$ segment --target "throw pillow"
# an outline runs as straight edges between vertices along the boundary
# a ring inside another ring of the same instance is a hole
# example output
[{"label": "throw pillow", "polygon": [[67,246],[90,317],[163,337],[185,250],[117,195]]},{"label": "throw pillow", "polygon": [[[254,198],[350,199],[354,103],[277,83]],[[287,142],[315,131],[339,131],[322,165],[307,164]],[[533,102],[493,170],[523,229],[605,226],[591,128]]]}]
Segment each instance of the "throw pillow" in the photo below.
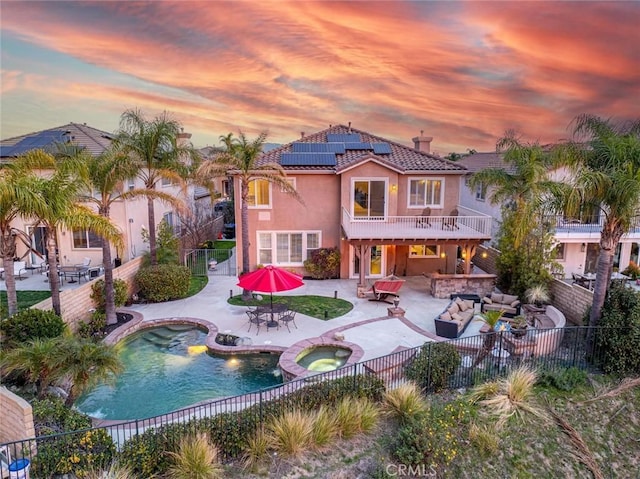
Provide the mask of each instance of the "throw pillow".
[{"label": "throw pillow", "polygon": [[460,298],[456,298],[455,303],[457,304],[460,309],[460,311],[465,311],[468,309],[464,301]]},{"label": "throw pillow", "polygon": [[510,306],[514,308],[518,306],[520,303],[520,301],[518,300],[516,300],[512,302],[511,301]]},{"label": "throw pillow", "polygon": [[505,304],[510,304],[515,301],[518,300],[518,297],[514,295],[508,295],[504,294],[502,302]]},{"label": "throw pillow", "polygon": [[453,305],[446,310],[452,315],[457,313],[460,311],[457,305],[455,304]]},{"label": "throw pillow", "polygon": [[467,309],[473,309],[474,307],[474,302],[471,300],[465,300],[464,302],[467,307]]},{"label": "throw pillow", "polygon": [[502,303],[503,301],[503,294],[492,293],[491,296],[492,303],[493,302],[498,303]]},{"label": "throw pillow", "polygon": [[440,319],[445,320],[451,320],[452,318],[451,314],[449,312],[445,312],[440,315]]},{"label": "throw pillow", "polygon": [[456,313],[451,315],[452,319],[458,321],[463,321],[463,317],[460,315]]},{"label": "throw pillow", "polygon": [[488,297],[483,297],[482,300],[485,304],[491,304],[494,302]]}]

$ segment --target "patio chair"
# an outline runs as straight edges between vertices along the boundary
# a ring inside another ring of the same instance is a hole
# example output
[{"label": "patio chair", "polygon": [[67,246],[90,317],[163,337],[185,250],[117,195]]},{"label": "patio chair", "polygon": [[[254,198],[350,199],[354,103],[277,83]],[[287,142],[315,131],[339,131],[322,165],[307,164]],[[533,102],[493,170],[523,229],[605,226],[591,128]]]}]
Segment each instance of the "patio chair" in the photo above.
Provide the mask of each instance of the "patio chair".
[{"label": "patio chair", "polygon": [[[393,298],[399,296],[398,292],[404,284],[405,280],[393,275],[376,281],[375,281],[371,288],[364,293],[367,294],[371,294],[375,297],[368,299],[371,301],[382,301],[393,305]],[[388,299],[391,295],[392,299]]]},{"label": "patio chair", "polygon": [[443,219],[442,228],[445,229],[445,228],[450,229],[459,229],[458,225],[457,224],[457,218],[459,214],[458,209],[454,208],[450,213],[448,218]]},{"label": "patio chair", "polygon": [[431,225],[430,221],[429,223],[429,218],[431,214],[431,208],[429,207],[425,207],[427,208],[424,208],[420,216],[417,217],[416,222],[416,227],[423,227],[421,228],[430,227]]},{"label": "patio chair", "polygon": [[289,324],[292,321],[297,330],[297,325],[295,322],[295,316],[296,312],[291,310],[288,310],[283,314],[279,317],[279,321],[285,324],[285,325],[290,333]]},{"label": "patio chair", "polygon": [[251,326],[255,324],[257,330],[256,335],[260,334],[259,333],[260,325],[264,323],[265,323],[265,319],[261,317],[260,313],[257,312],[259,311],[253,310],[247,310],[246,312],[248,316],[249,320],[249,327],[248,332],[250,331],[251,327]]}]

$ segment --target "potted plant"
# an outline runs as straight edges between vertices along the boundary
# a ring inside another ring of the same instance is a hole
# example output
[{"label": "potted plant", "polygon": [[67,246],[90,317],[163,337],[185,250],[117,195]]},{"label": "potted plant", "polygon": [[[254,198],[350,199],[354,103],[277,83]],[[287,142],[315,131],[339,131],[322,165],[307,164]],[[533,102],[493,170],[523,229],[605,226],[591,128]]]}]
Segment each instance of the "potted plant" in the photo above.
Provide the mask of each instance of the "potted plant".
[{"label": "potted plant", "polygon": [[511,321],[511,333],[516,337],[523,337],[526,333],[527,324],[527,320],[525,316],[520,315],[515,317]]},{"label": "potted plant", "polygon": [[633,280],[636,280],[640,285],[640,266],[636,263],[632,261],[631,261],[627,267],[623,272],[623,274],[629,277]]},{"label": "potted plant", "polygon": [[542,284],[538,284],[533,286],[526,291],[525,296],[527,300],[530,304],[534,304],[536,307],[540,307],[545,304],[550,300],[550,294],[546,286]]}]

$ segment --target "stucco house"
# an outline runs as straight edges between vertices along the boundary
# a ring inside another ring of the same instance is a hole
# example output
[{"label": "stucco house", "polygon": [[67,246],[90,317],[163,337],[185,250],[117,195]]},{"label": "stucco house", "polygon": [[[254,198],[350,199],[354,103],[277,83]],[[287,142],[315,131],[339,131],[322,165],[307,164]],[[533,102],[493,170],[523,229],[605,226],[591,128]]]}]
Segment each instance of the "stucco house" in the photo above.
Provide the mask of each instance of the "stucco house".
[{"label": "stucco house", "polygon": [[[582,215],[578,218],[571,218],[564,215],[549,215],[547,219],[553,227],[557,256],[556,260],[563,268],[559,275],[563,278],[571,278],[572,274],[595,273],[599,250],[600,233],[604,218],[597,212],[591,215]],[[471,174],[486,168],[501,168],[510,171],[511,166],[502,161],[501,155],[495,152],[477,153],[466,156],[457,162],[468,170],[466,176],[462,180],[460,188],[460,204],[468,208],[482,212],[492,217],[492,225],[491,236],[495,237],[501,222],[501,205],[492,205],[489,200],[491,193],[490,189],[479,187],[471,189],[468,183],[468,178]],[[614,256],[614,266],[621,271],[627,267],[630,261],[638,262],[640,245],[640,222],[637,218],[635,223],[628,232],[624,234],[619,243]],[[568,175],[565,170],[558,169],[549,173],[550,178],[559,182]]]},{"label": "stucco house", "polygon": [[[36,148],[52,151],[57,143],[71,142],[86,149],[96,156],[109,147],[114,135],[85,124],[70,123],[65,125],[2,140],[0,144],[0,162],[9,162],[19,155]],[[112,257],[125,262],[138,256],[148,249],[148,245],[143,241],[142,230],[148,228],[147,200],[143,198],[117,202],[111,208],[110,217],[123,233],[124,251],[112,250]],[[102,265],[101,239],[89,231],[71,231],[59,230],[57,234],[60,266],[80,264],[88,257],[93,265]],[[45,262],[44,229],[33,221],[17,218],[13,226],[26,234],[31,240],[32,251],[22,242],[18,243],[18,257],[25,261],[28,267],[37,266]],[[177,216],[170,205],[155,201],[155,214],[158,221],[164,218],[173,226],[177,226]],[[194,196],[193,187],[182,193],[178,187],[166,181],[156,186],[160,190],[188,200]],[[134,177],[124,187],[130,189],[144,187],[142,181]],[[178,141],[189,141],[190,134],[182,133]]]},{"label": "stucco house", "polygon": [[[358,278],[363,285],[365,278],[378,278],[394,273],[398,275],[419,275],[434,272],[454,274],[458,258],[464,258],[468,269],[477,245],[490,239],[491,217],[465,207],[459,203],[461,179],[468,171],[465,167],[430,153],[431,138],[421,135],[413,139],[414,145],[410,147],[345,125],[336,125],[312,134],[302,134],[299,139],[262,154],[257,163],[278,163],[284,168],[289,179],[304,201],[300,203],[267,181],[255,179],[250,186],[249,227],[251,270],[260,264],[272,264],[305,273],[303,263],[315,249],[323,247],[338,247],[341,253],[340,278]],[[239,185],[237,176],[234,180],[236,218],[240,217]],[[237,224],[237,241],[241,241],[241,225]],[[239,243],[237,250],[240,255],[242,250]]]}]

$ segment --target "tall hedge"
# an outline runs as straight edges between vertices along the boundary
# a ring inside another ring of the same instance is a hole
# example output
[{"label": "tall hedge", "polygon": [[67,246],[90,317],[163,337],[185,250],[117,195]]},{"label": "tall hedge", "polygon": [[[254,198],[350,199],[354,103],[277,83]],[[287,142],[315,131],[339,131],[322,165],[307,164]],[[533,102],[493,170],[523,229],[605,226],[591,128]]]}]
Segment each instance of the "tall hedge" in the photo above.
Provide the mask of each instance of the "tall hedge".
[{"label": "tall hedge", "polygon": [[160,302],[184,298],[188,293],[190,282],[191,273],[188,267],[171,264],[160,264],[152,266],[148,266],[139,270],[135,277],[139,290],[139,295],[150,302]]},{"label": "tall hedge", "polygon": [[617,284],[612,284],[602,309],[602,314],[599,324],[602,328],[598,333],[596,341],[596,351],[602,368],[605,372],[623,376],[636,375],[640,374],[640,293],[630,288]]}]

